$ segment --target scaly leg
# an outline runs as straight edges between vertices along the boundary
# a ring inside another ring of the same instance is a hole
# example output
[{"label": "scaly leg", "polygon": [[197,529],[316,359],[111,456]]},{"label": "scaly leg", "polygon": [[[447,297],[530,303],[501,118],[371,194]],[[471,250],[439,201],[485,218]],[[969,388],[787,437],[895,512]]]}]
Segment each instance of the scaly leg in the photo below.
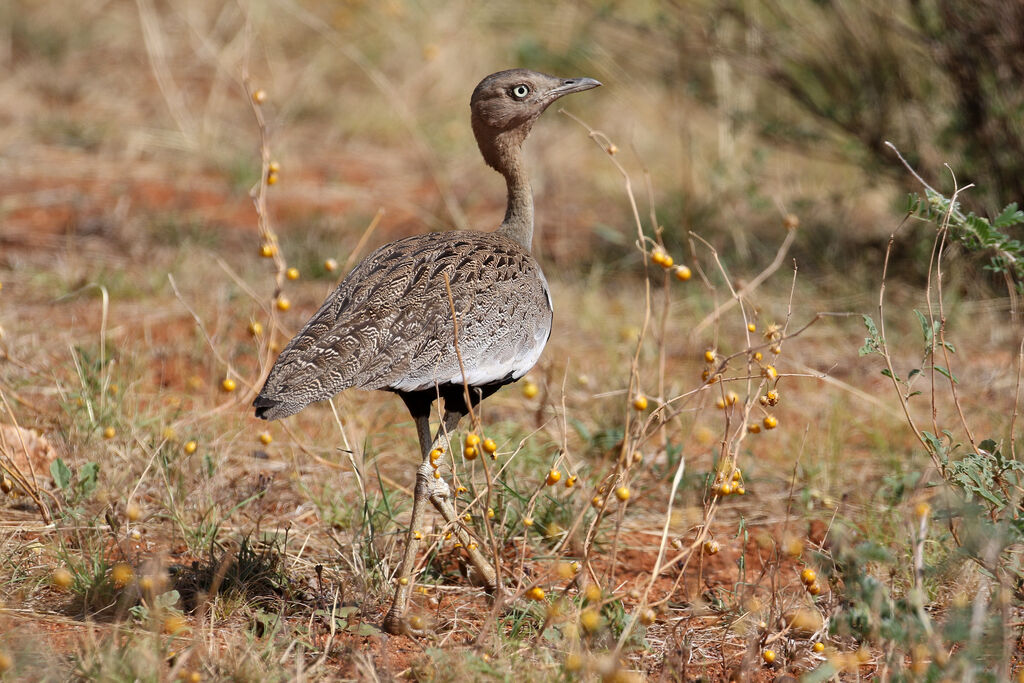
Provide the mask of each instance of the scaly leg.
[{"label": "scaly leg", "polygon": [[[445,520],[447,524],[451,525],[459,541],[468,553],[470,561],[481,579],[490,590],[497,587],[496,573],[490,562],[484,556],[459,518],[451,501],[451,493],[450,489],[443,479],[434,479],[431,483],[429,500]],[[443,428],[439,429],[435,442],[441,440],[444,436],[444,432],[454,430],[463,415],[461,412],[445,411]]]},{"label": "scaly leg", "polygon": [[429,416],[414,415],[422,452],[422,461],[417,471],[412,518],[406,540],[406,547],[399,570],[395,597],[383,624],[384,630],[395,635],[406,631],[404,616],[414,583],[413,574],[417,551],[423,534],[425,501],[429,500],[449,525],[453,527],[457,537],[467,551],[470,561],[487,587],[494,590],[497,586],[496,572],[488,559],[484,556],[459,518],[451,501],[451,491],[444,479],[435,477],[435,471],[430,462],[429,453],[445,444],[449,433],[456,428],[464,414],[454,411],[445,411],[443,422],[434,439],[430,439]]},{"label": "scaly leg", "polygon": [[422,415],[414,414],[422,455],[422,460],[417,472],[411,521],[407,534],[405,552],[399,569],[396,590],[392,605],[384,619],[383,628],[386,632],[397,635],[403,633],[405,629],[404,615],[413,586],[414,580],[412,575],[416,560],[416,556],[422,534],[426,502],[430,496],[430,484],[433,477],[433,469],[430,464],[429,453],[432,447],[430,438],[429,413]]}]

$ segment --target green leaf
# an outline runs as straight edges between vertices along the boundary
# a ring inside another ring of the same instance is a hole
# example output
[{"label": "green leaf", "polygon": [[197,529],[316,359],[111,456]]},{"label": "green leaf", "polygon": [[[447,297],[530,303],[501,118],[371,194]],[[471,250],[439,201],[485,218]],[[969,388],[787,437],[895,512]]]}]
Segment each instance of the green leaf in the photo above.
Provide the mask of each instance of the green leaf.
[{"label": "green leaf", "polygon": [[953,382],[958,384],[959,382],[957,378],[945,368],[941,366],[933,366],[936,371],[950,379]]},{"label": "green leaf", "polygon": [[992,221],[993,226],[999,228],[1011,227],[1024,222],[1024,211],[1018,210],[1018,206],[1015,202],[1006,206],[1001,214]]},{"label": "green leaf", "polygon": [[[381,634],[380,629],[369,623],[364,622],[359,624],[354,630],[355,635],[360,636],[376,636]],[[351,632],[354,632],[351,626],[347,629]]]},{"label": "green leaf", "polygon": [[94,462],[88,462],[81,470],[78,477],[77,486],[82,496],[88,497],[95,489],[97,484],[98,475],[100,468],[98,464]]},{"label": "green leaf", "polygon": [[65,490],[70,484],[72,477],[71,471],[62,458],[58,458],[50,464],[50,473],[55,483],[61,490]]},{"label": "green leaf", "polygon": [[925,315],[920,311],[914,308],[913,312],[917,317],[921,326],[923,337],[926,343],[926,346],[930,346],[933,335],[933,327],[931,323]]},{"label": "green leaf", "polygon": [[174,607],[180,601],[180,593],[176,590],[171,590],[156,596],[154,602],[156,607],[162,609],[169,609]]}]

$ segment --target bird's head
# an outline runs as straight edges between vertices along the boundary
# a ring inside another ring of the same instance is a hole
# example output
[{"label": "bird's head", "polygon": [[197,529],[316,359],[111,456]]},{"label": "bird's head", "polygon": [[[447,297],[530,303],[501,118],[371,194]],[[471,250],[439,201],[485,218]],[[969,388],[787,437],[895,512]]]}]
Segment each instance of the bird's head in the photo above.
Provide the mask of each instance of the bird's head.
[{"label": "bird's head", "polygon": [[508,164],[507,151],[517,150],[530,131],[534,122],[547,107],[562,96],[598,87],[602,83],[590,78],[558,78],[526,69],[513,69],[495,73],[486,77],[476,86],[471,99],[471,115],[474,134],[487,163],[501,173]]}]

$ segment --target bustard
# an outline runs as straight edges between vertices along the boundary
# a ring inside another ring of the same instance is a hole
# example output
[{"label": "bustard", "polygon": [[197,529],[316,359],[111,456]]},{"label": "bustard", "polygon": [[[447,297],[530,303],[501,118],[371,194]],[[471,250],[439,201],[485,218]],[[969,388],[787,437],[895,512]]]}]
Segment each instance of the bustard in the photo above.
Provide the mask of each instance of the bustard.
[{"label": "bustard", "polygon": [[[591,78],[560,79],[522,68],[493,73],[478,84],[471,97],[471,122],[478,146],[487,164],[504,176],[507,186],[507,207],[503,222],[495,232],[453,231],[418,235],[383,245],[356,266],[328,297],[319,310],[281,352],[254,404],[256,416],[270,421],[292,415],[313,402],[327,399],[349,387],[390,391],[400,395],[415,421],[422,457],[417,473],[413,510],[393,603],[384,621],[384,629],[395,634],[405,631],[404,613],[413,584],[412,575],[428,500],[454,529],[479,576],[491,588],[497,588],[495,569],[476,547],[457,517],[446,481],[436,476],[428,454],[443,443],[469,409],[465,395],[473,406],[502,386],[522,378],[538,360],[552,329],[552,305],[546,280],[531,251],[534,222],[532,193],[522,161],[521,147],[536,120],[555,99],[601,85]],[[444,413],[436,434],[431,436],[429,418],[434,399],[444,400]],[[457,321],[460,368],[454,333]],[[449,286],[456,320],[447,294]]]}]

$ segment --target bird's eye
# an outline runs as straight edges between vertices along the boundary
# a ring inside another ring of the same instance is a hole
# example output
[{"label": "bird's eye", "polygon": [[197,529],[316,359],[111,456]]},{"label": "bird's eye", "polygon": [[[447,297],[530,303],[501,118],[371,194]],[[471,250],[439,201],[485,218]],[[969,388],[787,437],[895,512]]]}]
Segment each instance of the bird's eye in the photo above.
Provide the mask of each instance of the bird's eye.
[{"label": "bird's eye", "polygon": [[529,94],[530,88],[524,84],[520,84],[513,87],[510,92],[512,96],[516,99],[523,99]]}]

